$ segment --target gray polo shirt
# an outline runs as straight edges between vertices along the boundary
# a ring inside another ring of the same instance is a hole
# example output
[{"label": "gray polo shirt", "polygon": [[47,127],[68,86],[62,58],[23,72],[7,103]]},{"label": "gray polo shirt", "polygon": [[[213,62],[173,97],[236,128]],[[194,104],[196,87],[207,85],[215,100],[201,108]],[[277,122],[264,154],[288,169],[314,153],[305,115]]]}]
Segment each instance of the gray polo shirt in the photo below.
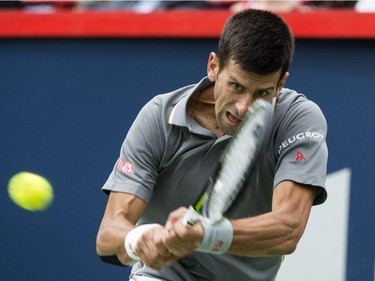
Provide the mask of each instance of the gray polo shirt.
[{"label": "gray polo shirt", "polygon": [[[188,86],[166,94],[156,96],[142,108],[130,129],[121,148],[120,156],[103,188],[105,192],[115,191],[133,194],[144,200],[148,205],[138,224],[155,223],[164,224],[170,212],[181,206],[188,206],[196,201],[207,185],[210,177],[214,177],[217,171],[219,159],[229,140],[229,136],[217,138],[214,133],[202,127],[185,113],[189,96],[213,84],[206,78],[197,84]],[[326,200],[325,181],[328,155],[326,141],[327,124],[319,107],[301,94],[285,88],[280,94],[274,115],[273,129],[264,151],[241,192],[225,215],[230,219],[254,216],[271,211],[273,187],[285,180],[321,187],[321,192],[313,204],[320,204]],[[182,259],[160,272],[146,269],[143,274],[170,281],[187,280],[244,280],[249,281],[274,280],[282,260],[282,256],[252,258],[225,254],[221,255],[214,255],[203,253],[194,253],[193,255]]]}]

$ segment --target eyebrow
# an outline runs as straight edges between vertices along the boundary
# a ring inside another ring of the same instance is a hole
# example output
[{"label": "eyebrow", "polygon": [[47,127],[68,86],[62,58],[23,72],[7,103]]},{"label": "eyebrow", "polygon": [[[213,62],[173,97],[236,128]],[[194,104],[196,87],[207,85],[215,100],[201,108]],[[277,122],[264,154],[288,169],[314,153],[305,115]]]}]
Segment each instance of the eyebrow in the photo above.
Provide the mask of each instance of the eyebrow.
[{"label": "eyebrow", "polygon": [[[273,90],[276,88],[273,86],[271,86],[267,88],[260,88],[256,89],[256,92],[261,91],[268,91]],[[235,76],[229,75],[229,79],[242,86],[243,88],[244,86],[244,85],[238,81],[239,80],[234,77]]]},{"label": "eyebrow", "polygon": [[266,88],[262,88],[256,89],[256,92],[263,91],[267,91],[267,92],[271,90],[271,91],[275,89],[272,85],[271,87]]}]

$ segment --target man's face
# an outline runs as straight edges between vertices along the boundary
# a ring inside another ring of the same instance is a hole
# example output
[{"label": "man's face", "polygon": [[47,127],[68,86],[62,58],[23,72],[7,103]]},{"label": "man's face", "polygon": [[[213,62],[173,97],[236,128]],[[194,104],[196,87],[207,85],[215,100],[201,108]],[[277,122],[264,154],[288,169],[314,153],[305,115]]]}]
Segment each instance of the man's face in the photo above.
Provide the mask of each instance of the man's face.
[{"label": "man's face", "polygon": [[256,99],[261,98],[270,102],[277,96],[284,84],[288,75],[287,73],[279,82],[281,70],[268,75],[259,75],[245,71],[231,59],[224,69],[219,69],[219,63],[216,54],[211,53],[208,65],[208,75],[211,81],[215,82],[214,87],[215,109],[216,118],[219,128],[224,134],[233,135],[246,113],[248,108]]}]

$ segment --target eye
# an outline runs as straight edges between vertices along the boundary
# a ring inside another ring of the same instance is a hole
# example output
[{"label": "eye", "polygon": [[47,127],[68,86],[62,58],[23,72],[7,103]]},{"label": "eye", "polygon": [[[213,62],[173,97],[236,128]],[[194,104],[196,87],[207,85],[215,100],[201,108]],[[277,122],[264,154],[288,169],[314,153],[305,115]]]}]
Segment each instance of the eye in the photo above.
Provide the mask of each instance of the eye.
[{"label": "eye", "polygon": [[257,92],[256,91],[256,96],[259,97],[264,97],[268,95],[269,93],[269,91],[265,90],[261,90]]},{"label": "eye", "polygon": [[237,83],[231,83],[231,88],[235,91],[243,91],[244,88],[239,84]]}]

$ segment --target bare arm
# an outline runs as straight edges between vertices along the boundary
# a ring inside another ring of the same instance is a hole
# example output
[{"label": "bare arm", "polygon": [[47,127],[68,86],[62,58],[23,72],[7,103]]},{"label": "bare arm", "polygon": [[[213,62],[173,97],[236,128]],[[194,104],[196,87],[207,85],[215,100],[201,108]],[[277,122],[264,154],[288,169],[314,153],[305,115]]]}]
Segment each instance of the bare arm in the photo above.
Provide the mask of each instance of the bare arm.
[{"label": "bare arm", "polygon": [[[134,261],[127,255],[124,244],[127,233],[135,228],[136,223],[146,208],[146,203],[136,196],[124,193],[116,192],[111,192],[108,201],[106,208],[99,230],[97,237],[97,252],[100,257],[116,257],[121,264],[126,265],[131,265]],[[142,233],[138,240],[135,251],[140,259],[149,267],[159,270],[167,265],[171,264],[175,258],[165,246],[163,242],[168,235],[168,231],[165,227],[160,225],[152,228]]]},{"label": "bare arm", "polygon": [[[234,254],[244,256],[264,256],[288,254],[292,253],[295,249],[299,240],[303,233],[307,223],[312,204],[317,193],[317,188],[302,185],[289,181],[284,181],[274,188],[272,211],[255,217],[245,218],[231,221],[234,232],[232,243],[228,251],[229,254]],[[180,219],[186,211],[186,208],[181,208],[170,214],[168,221],[172,226],[173,231],[166,242],[168,248],[172,249],[174,253],[181,257],[190,253],[198,246],[202,238],[203,233],[201,224],[197,223],[194,227],[189,228],[185,227],[180,224]]]},{"label": "bare arm", "polygon": [[96,246],[97,252],[99,256],[116,256],[122,264],[131,264],[132,260],[127,255],[124,246],[124,239],[127,233],[133,228],[143,212],[146,206],[145,202],[136,196],[124,193],[115,192],[111,192],[109,196],[105,212],[97,235]]},{"label": "bare arm", "polygon": [[274,188],[272,211],[262,215],[250,218],[246,218],[232,221],[234,232],[233,241],[228,253],[249,256],[261,256],[291,254],[295,249],[297,244],[303,233],[306,226],[312,205],[317,193],[317,188],[306,186],[289,181],[283,181]]}]

